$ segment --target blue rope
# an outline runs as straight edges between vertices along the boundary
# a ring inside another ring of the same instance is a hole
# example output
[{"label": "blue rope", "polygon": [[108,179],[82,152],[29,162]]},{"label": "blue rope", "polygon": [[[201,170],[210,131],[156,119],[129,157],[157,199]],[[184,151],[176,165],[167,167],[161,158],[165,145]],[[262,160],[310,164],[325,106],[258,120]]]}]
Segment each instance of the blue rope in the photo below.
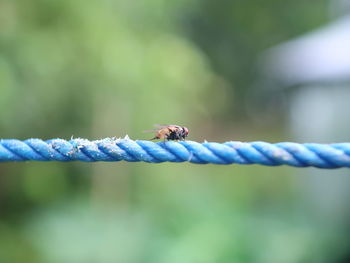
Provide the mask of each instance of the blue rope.
[{"label": "blue rope", "polygon": [[168,162],[188,162],[202,164],[212,163],[215,164],[258,164],[271,166],[286,165],[298,167],[303,167],[312,166],[322,168],[331,168],[350,167],[350,143],[322,144],[311,143],[301,144],[289,142],[285,142],[273,144],[264,142],[251,142],[247,143],[234,141],[222,143],[209,142],[199,143],[192,141],[182,141],[178,142],[172,141],[160,142],[156,143],[151,141],[109,138],[93,141],[77,138],[69,141],[61,139],[55,139],[44,141],[40,139],[30,139],[23,141],[12,139],[6,139],[0,140],[0,162],[21,161],[27,161],[31,160],[40,161],[82,161],[86,162],[107,161],[121,161],[136,162],[141,161],[153,163]]}]

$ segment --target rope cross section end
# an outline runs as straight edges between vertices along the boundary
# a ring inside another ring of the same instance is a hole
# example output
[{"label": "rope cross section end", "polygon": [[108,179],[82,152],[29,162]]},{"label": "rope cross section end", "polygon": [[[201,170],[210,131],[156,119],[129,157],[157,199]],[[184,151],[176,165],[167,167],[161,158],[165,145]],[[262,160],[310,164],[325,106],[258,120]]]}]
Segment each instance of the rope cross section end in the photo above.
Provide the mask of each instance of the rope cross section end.
[{"label": "rope cross section end", "polygon": [[309,143],[302,144],[290,142],[273,143],[261,142],[246,142],[232,141],[223,143],[209,142],[200,143],[192,141],[168,141],[156,142],[140,140],[109,138],[91,141],[85,139],[78,138],[70,140],[54,139],[44,141],[40,139],[29,139],[24,141],[13,139],[0,139],[0,162],[45,161],[56,161],[65,162],[72,161],[95,162],[99,161],[114,162],[119,161],[156,163],[167,162],[188,162],[200,164],[257,164],[270,166],[287,165],[297,167],[306,167],[331,168],[350,167],[350,143],[321,144]]}]

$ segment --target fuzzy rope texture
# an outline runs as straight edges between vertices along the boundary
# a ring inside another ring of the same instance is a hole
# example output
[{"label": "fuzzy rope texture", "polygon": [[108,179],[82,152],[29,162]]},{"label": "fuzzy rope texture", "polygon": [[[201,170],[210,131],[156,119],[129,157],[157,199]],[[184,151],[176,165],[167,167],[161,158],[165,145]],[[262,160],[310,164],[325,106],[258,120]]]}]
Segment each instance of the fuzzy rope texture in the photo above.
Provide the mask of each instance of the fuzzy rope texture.
[{"label": "fuzzy rope texture", "polygon": [[272,144],[265,142],[243,142],[233,141],[222,143],[208,142],[200,143],[192,141],[164,141],[155,143],[151,141],[139,140],[109,138],[92,141],[78,138],[69,140],[55,139],[44,141],[40,139],[30,139],[23,141],[12,139],[0,139],[0,162],[23,161],[80,161],[89,162],[106,161],[113,162],[118,161],[158,163],[165,162],[188,162],[202,164],[258,164],[270,166],[286,165],[298,167],[306,167],[311,166],[321,168],[331,168],[350,167],[350,143],[321,144],[309,143],[302,144],[290,142],[284,142]]}]

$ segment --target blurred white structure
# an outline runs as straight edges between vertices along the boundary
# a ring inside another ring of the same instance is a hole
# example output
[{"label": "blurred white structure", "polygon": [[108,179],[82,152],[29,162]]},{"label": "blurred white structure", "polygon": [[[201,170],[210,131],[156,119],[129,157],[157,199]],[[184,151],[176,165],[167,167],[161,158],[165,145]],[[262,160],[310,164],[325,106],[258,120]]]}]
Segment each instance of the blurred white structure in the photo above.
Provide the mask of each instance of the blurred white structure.
[{"label": "blurred white structure", "polygon": [[[260,71],[264,77],[264,81],[268,83],[267,87],[288,90],[286,97],[290,105],[289,114],[289,122],[292,139],[299,142],[322,142],[326,143],[339,142],[350,142],[350,15],[344,15],[329,24],[315,31],[272,48],[263,54]],[[300,178],[301,185],[305,188],[303,192],[308,196],[311,203],[324,216],[328,216],[336,220],[347,220],[350,215],[350,207],[349,203],[350,197],[350,169],[329,170],[309,169],[300,169],[296,172],[306,175]],[[346,6],[350,6],[350,1],[332,2],[332,10],[348,10]],[[338,7],[343,5],[343,9]]]},{"label": "blurred white structure", "polygon": [[316,31],[273,48],[267,53],[268,61],[266,70],[270,72],[282,82],[288,86],[304,83],[320,83],[338,81],[350,81],[350,15],[342,18]]}]

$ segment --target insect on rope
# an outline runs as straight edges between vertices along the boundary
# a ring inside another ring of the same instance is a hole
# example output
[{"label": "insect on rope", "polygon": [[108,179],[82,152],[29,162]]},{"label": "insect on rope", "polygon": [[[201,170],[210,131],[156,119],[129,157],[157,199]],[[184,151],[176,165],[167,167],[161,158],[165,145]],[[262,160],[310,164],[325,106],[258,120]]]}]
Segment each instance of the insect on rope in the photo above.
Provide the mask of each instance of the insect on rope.
[{"label": "insect on rope", "polygon": [[185,140],[189,133],[189,131],[187,127],[185,127],[177,125],[154,125],[159,129],[144,131],[147,132],[156,132],[155,137],[150,140],[154,140],[157,139],[170,140]]}]

